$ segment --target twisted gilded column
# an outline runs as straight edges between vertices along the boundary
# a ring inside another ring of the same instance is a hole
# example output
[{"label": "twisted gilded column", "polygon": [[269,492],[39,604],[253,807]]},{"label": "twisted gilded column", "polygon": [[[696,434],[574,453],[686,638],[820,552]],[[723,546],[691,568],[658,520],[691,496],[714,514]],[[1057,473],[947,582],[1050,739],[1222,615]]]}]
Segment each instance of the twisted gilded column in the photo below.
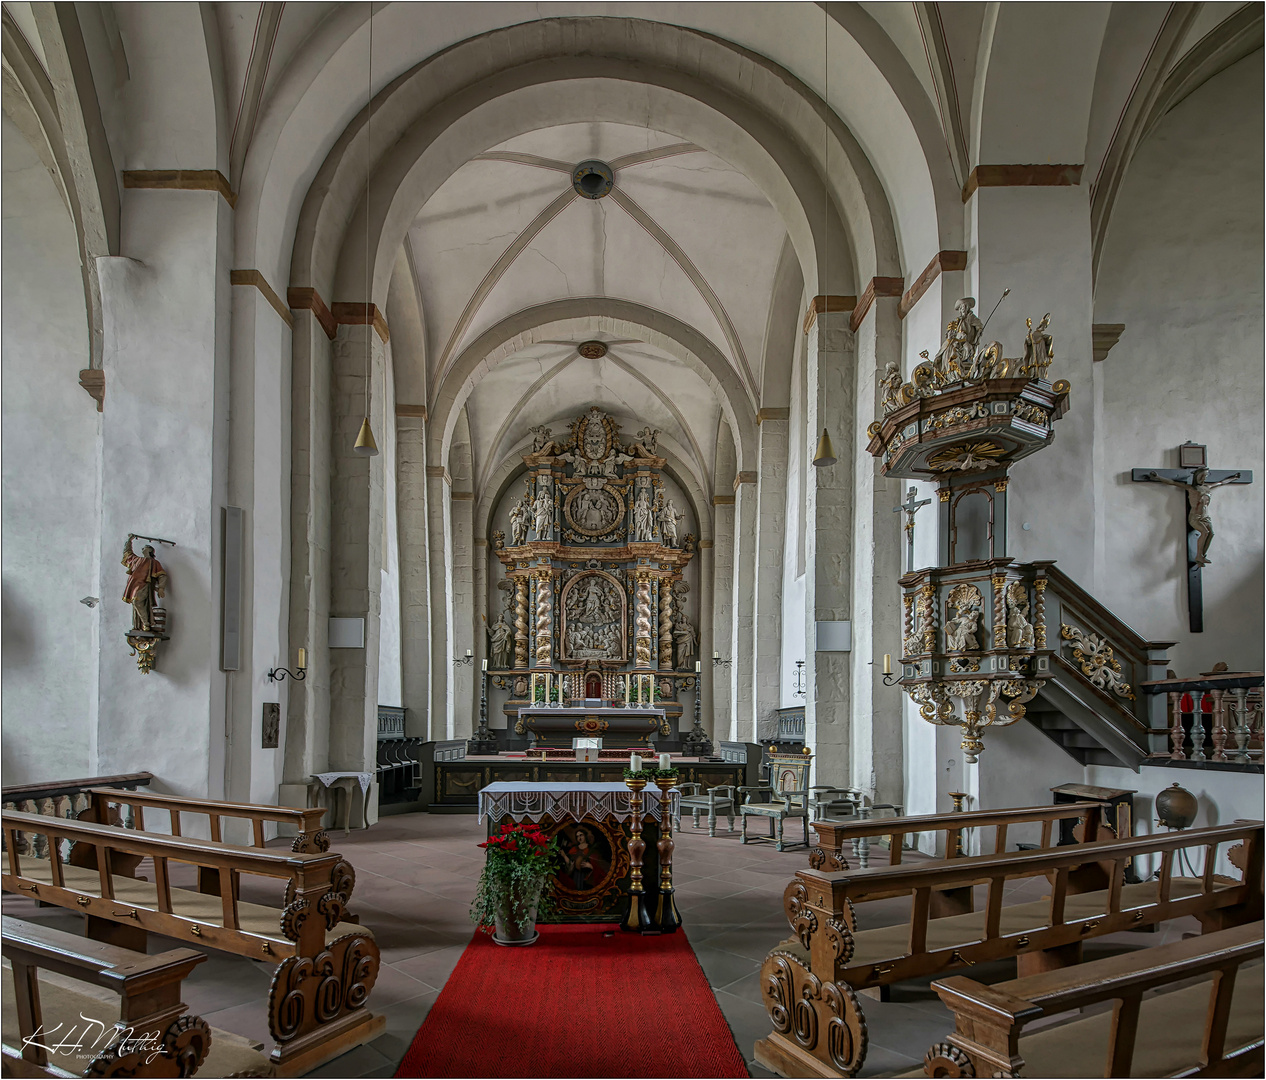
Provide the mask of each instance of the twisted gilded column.
[{"label": "twisted gilded column", "polygon": [[660,580],[659,589],[659,669],[664,670],[672,670],[673,664],[673,587],[671,579],[665,578]]},{"label": "twisted gilded column", "polygon": [[644,669],[651,667],[651,592],[649,574],[639,573],[637,579],[635,606],[635,630],[634,641],[635,667]]},{"label": "twisted gilded column", "polygon": [[547,571],[538,577],[536,604],[536,666],[541,667],[550,666],[552,658],[552,576]]},{"label": "twisted gilded column", "polygon": [[529,624],[528,620],[527,593],[528,583],[526,577],[515,577],[514,617],[515,621],[515,655],[514,664],[515,668],[526,668],[528,663]]}]

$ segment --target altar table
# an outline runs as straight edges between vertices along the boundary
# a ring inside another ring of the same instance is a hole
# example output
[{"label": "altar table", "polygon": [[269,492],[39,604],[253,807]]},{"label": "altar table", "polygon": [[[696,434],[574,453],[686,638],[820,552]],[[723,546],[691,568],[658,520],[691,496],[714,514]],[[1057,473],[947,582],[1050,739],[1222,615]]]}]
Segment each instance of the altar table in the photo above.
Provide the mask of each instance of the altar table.
[{"label": "altar table", "polygon": [[[505,822],[533,821],[549,836],[558,836],[565,863],[553,882],[561,922],[617,922],[628,909],[630,858],[627,845],[631,834],[631,792],[624,782],[566,783],[502,782],[491,783],[478,792],[479,820],[487,820],[489,836]],[[642,791],[642,838],[646,845],[642,860],[645,903],[653,910],[659,895],[659,859],[657,845],[663,827],[671,831],[671,819],[679,812],[680,792],[676,789],[669,791],[667,823],[660,823],[664,810],[659,789],[652,784]]]}]

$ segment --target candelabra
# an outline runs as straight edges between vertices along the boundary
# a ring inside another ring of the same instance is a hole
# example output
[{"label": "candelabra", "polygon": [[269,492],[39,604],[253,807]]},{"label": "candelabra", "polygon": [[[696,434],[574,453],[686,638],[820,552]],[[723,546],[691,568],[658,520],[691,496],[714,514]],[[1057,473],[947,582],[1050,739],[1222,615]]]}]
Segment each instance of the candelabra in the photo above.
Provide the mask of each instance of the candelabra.
[{"label": "candelabra", "polygon": [[683,739],[683,750],[688,756],[703,757],[708,757],[712,755],[713,747],[701,725],[701,664],[696,663],[696,678],[693,726]]},{"label": "candelabra", "polygon": [[659,897],[654,921],[661,933],[673,933],[681,926],[681,918],[675,902],[672,875],[672,858],[675,846],[672,835],[671,794],[677,782],[676,778],[659,776],[655,781],[660,793],[660,812],[658,849],[660,865]]},{"label": "candelabra", "polygon": [[651,928],[650,913],[645,901],[642,874],[642,858],[646,845],[642,838],[642,819],[643,799],[642,792],[646,785],[646,780],[640,777],[624,779],[630,791],[630,825],[631,835],[627,845],[630,857],[629,909],[621,923],[621,929],[630,932],[641,932]]},{"label": "candelabra", "polygon": [[474,738],[468,740],[468,754],[496,754],[498,750],[498,741],[487,726],[487,659],[482,662],[481,679],[481,690],[479,720],[479,726]]}]

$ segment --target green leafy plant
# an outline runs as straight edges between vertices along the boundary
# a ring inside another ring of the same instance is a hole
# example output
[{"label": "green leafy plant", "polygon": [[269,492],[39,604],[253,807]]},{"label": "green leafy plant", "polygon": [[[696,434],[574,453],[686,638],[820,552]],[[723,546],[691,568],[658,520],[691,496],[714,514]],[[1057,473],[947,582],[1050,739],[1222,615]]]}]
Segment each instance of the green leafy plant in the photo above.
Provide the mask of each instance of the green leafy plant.
[{"label": "green leafy plant", "polygon": [[679,775],[677,770],[673,768],[667,769],[661,769],[653,767],[647,767],[637,772],[625,766],[623,773],[624,779],[641,779],[648,782],[658,779],[676,779]]},{"label": "green leafy plant", "polygon": [[547,886],[559,869],[561,858],[557,838],[547,837],[536,823],[504,823],[499,831],[478,846],[486,850],[486,861],[470,910],[470,917],[484,932],[491,932],[498,914],[513,923],[523,923],[535,905],[537,920],[550,920],[556,913],[554,898]]}]

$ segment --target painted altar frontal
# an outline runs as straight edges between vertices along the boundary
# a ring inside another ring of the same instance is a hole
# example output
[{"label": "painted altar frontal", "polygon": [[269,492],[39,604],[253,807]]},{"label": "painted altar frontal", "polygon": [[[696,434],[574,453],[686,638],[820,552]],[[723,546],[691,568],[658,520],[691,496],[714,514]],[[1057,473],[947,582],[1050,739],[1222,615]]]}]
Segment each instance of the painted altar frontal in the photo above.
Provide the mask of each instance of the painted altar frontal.
[{"label": "painted altar frontal", "polygon": [[626,442],[615,419],[594,406],[574,419],[565,435],[556,439],[548,428],[535,428],[532,451],[524,455],[523,489],[509,504],[508,528],[492,533],[492,552],[504,570],[489,611],[489,675],[493,686],[508,693],[501,709],[507,719],[501,749],[535,745],[570,746],[573,736],[602,736],[607,747],[655,746],[672,750],[681,748],[682,698],[693,699],[696,692],[697,623],[688,615],[689,585],[682,575],[697,550],[696,537],[682,525],[689,518],[665,477],[666,459],[658,454],[658,432],[646,427]]},{"label": "painted altar frontal", "polygon": [[[634,812],[629,788],[622,782],[596,783],[534,783],[494,782],[479,791],[478,813],[491,837],[506,822],[536,822],[549,837],[558,836],[563,862],[552,884],[559,922],[619,922],[628,910],[632,871],[629,847]],[[664,796],[653,788],[643,794],[639,808],[639,834],[645,843],[640,863],[644,902],[651,911],[656,907],[661,879],[658,846],[662,829],[672,830],[672,818],[679,813],[680,791],[672,790]]]}]

